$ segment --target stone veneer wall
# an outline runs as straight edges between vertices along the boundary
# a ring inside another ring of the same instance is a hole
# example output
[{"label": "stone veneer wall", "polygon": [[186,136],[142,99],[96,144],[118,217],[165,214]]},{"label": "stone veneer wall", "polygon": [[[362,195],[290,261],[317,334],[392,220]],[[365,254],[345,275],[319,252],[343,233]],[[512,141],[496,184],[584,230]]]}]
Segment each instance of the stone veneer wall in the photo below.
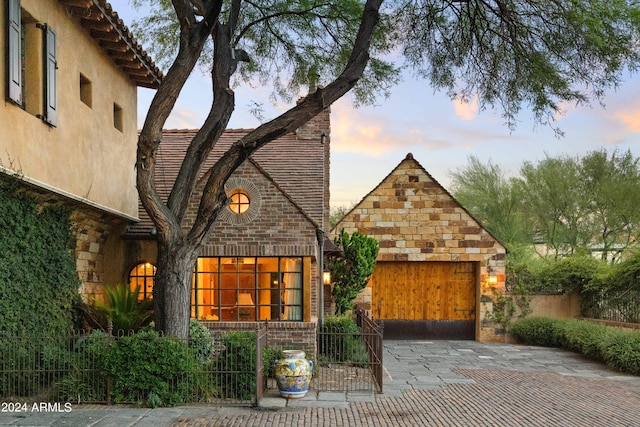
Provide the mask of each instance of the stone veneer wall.
[{"label": "stone veneer wall", "polygon": [[98,213],[88,209],[75,209],[71,215],[71,219],[73,226],[73,232],[76,239],[75,255],[77,272],[81,283],[79,292],[85,301],[100,298],[104,295],[105,275],[106,264],[105,255],[105,250],[110,241],[110,237],[117,238],[116,231],[122,225],[120,221],[115,221],[111,215]]},{"label": "stone veneer wall", "polygon": [[[505,277],[505,261],[506,249],[490,234],[435,180],[409,155],[335,227],[334,231],[344,228],[349,234],[357,230],[378,240],[380,245],[378,261],[446,261],[455,262],[476,261],[480,268],[480,295],[482,299],[491,298],[494,294],[492,287],[504,293]],[[477,338],[487,340],[497,332],[490,325],[487,331],[480,331]],[[371,289],[366,289],[358,300],[366,306],[367,300],[371,304]],[[486,304],[479,304],[480,319],[486,319]],[[491,287],[488,283],[489,275],[497,277],[497,284]]]}]

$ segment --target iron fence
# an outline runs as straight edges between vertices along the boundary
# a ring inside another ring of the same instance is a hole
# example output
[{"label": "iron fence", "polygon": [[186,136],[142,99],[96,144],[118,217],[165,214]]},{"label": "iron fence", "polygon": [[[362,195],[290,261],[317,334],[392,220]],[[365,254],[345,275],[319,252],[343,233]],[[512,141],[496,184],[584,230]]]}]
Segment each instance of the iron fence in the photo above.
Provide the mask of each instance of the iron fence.
[{"label": "iron fence", "polygon": [[373,391],[382,392],[382,328],[371,319],[362,311],[356,311],[356,319],[355,330],[349,327],[324,325],[319,326],[317,338],[318,352],[315,369],[316,373],[312,382],[312,388],[321,391]]},{"label": "iron fence", "polygon": [[583,295],[582,306],[582,310],[585,317],[625,323],[640,323],[640,291],[630,289],[628,290],[620,290],[594,293],[589,296]]},{"label": "iron fence", "polygon": [[98,403],[108,404],[115,403],[145,404],[149,406],[172,405],[183,403],[213,403],[253,405],[260,399],[263,391],[262,382],[255,379],[262,378],[261,350],[266,345],[266,329],[258,324],[256,331],[223,334],[217,337],[214,345],[208,347],[192,342],[184,343],[151,331],[137,334],[120,333],[115,336],[101,331],[89,333],[75,332],[63,337],[0,335],[0,396],[3,401],[36,403],[41,402]]},{"label": "iron fence", "polygon": [[[63,336],[21,336],[0,334],[0,397],[3,401],[33,403],[46,402],[115,404],[124,403],[150,406],[171,405],[186,403],[208,403],[230,405],[255,405],[260,401],[267,387],[275,387],[275,382],[265,379],[269,375],[264,370],[263,356],[269,344],[266,323],[257,323],[252,331],[226,332],[212,331],[213,340],[209,343],[193,338],[185,343],[152,331],[113,334],[108,331],[76,332]],[[315,363],[315,374],[310,387],[317,391],[382,391],[382,328],[362,312],[357,312],[355,329],[346,330],[322,327],[318,329],[316,355],[308,355]]]}]

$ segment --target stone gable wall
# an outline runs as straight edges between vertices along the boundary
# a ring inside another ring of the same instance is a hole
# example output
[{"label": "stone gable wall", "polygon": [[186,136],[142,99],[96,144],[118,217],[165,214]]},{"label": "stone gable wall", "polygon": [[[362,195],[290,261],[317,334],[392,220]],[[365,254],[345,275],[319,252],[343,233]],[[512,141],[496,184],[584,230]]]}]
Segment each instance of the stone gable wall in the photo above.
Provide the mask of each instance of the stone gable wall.
[{"label": "stone gable wall", "polygon": [[[490,234],[444,189],[412,158],[407,158],[377,187],[368,195],[333,229],[334,233],[343,228],[349,233],[356,231],[377,239],[380,245],[378,261],[416,261],[477,262],[480,270],[479,287],[480,298],[482,302],[478,308],[482,326],[477,338],[483,341],[504,340],[491,324],[485,328],[487,314],[492,308],[492,304],[483,302],[492,300],[495,291],[505,292],[505,261],[506,249]],[[367,288],[358,298],[358,302],[371,303],[371,289]],[[489,276],[496,277],[497,283],[489,284]]]},{"label": "stone gable wall", "polygon": [[504,259],[505,248],[485,230],[436,182],[413,161],[405,161],[349,214],[340,223],[336,229],[343,228],[350,233],[357,230],[378,240],[380,244],[379,261],[484,261],[490,258],[497,261]]}]

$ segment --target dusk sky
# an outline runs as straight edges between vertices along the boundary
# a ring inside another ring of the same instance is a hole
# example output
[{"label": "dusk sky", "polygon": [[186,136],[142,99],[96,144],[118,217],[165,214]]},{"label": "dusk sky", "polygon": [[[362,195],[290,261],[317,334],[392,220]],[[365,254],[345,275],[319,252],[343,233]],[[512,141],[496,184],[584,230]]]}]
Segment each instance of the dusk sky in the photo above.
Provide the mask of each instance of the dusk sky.
[{"label": "dusk sky", "polygon": [[[556,124],[564,133],[564,137],[556,138],[551,128],[533,124],[531,111],[523,111],[517,128],[512,132],[506,127],[499,111],[479,111],[475,103],[462,104],[451,100],[444,93],[435,93],[426,81],[407,76],[403,82],[394,88],[389,99],[379,99],[376,106],[354,109],[349,94],[337,102],[331,108],[331,206],[349,206],[361,200],[409,153],[442,185],[450,189],[450,173],[467,165],[469,156],[474,155],[484,163],[490,160],[508,173],[516,175],[523,161],[540,161],[547,154],[552,157],[563,154],[582,156],[596,149],[631,151],[635,157],[640,157],[640,77],[635,74],[626,77],[622,85],[607,95],[604,110],[596,101],[592,107],[563,106],[565,114],[556,118]],[[185,87],[165,128],[200,128],[211,104],[211,84],[209,78],[197,68]],[[271,106],[266,89],[236,88],[236,107],[229,128],[255,128],[261,123],[248,112],[252,100],[264,103],[266,121],[292,106],[288,105]],[[130,7],[128,0],[112,0],[112,6],[129,27],[139,12]],[[154,91],[139,89],[138,124],[142,125]]]}]

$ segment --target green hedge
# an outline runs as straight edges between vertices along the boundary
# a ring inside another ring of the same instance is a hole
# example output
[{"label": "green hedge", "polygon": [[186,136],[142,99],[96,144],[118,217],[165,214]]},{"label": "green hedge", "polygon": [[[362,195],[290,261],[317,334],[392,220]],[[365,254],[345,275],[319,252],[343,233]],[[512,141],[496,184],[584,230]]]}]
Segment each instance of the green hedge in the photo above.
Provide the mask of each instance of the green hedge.
[{"label": "green hedge", "polygon": [[565,348],[565,349],[580,353],[591,359],[603,362],[613,369],[635,375],[640,375],[640,331],[631,331],[587,321],[571,319],[564,320],[536,317],[519,319],[513,324],[510,332],[516,339],[525,344]]}]

